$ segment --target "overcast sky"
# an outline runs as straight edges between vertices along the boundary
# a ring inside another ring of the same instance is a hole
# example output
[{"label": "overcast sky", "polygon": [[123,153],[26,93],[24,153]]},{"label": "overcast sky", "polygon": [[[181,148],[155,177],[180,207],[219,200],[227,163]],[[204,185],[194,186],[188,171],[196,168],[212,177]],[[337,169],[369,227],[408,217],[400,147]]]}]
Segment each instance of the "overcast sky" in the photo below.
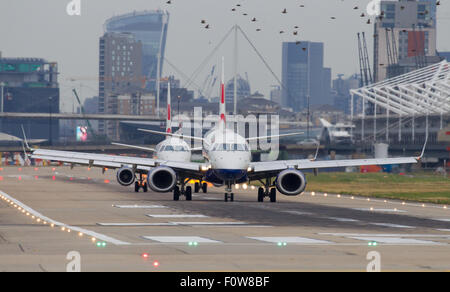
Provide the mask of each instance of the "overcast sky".
[{"label": "overcast sky", "polygon": [[[74,100],[70,89],[77,87],[83,98],[98,95],[98,41],[103,32],[103,25],[106,19],[112,16],[137,10],[167,9],[170,13],[170,18],[166,56],[176,67],[190,76],[194,71],[235,23],[241,26],[273,69],[277,76],[281,79],[281,47],[283,41],[319,41],[325,43],[325,66],[332,68],[333,78],[341,73],[348,76],[359,71],[356,33],[364,31],[369,38],[369,52],[372,58],[372,43],[373,25],[366,24],[367,19],[359,17],[371,0],[172,0],[172,4],[167,5],[165,0],[81,0],[82,8],[82,16],[67,16],[66,7],[70,0],[0,0],[0,49],[4,57],[38,57],[59,63],[62,104],[62,110],[71,111]],[[272,85],[278,84],[242,37],[239,37],[239,72],[243,75],[248,72],[252,90],[268,95]],[[450,0],[442,0],[438,10],[438,51],[450,51],[450,34],[447,29],[450,25]],[[222,54],[226,59],[226,76],[230,79],[233,73],[233,37],[231,37],[194,82],[198,85],[202,85],[213,64],[219,64]],[[186,79],[181,78],[169,65],[165,64],[164,75],[174,74],[185,83]],[[207,30],[199,23],[204,18],[212,28]],[[300,27],[298,37],[292,34],[295,24]],[[236,13],[230,11],[238,2],[242,5]],[[286,7],[288,14],[280,13]],[[353,6],[359,6],[360,10],[353,10]],[[285,34],[279,34],[279,30],[285,30]],[[257,22],[249,21],[256,16]],[[261,28],[262,32],[257,32],[255,28]],[[77,78],[77,82],[68,80]],[[306,8],[299,8],[302,3]]]}]

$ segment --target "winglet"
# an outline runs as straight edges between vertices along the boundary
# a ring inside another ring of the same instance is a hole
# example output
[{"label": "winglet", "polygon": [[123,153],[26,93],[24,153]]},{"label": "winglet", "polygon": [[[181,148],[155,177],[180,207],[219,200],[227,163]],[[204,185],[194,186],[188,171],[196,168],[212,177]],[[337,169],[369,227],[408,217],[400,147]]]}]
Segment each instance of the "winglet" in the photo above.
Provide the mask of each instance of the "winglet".
[{"label": "winglet", "polygon": [[316,161],[319,153],[320,147],[320,143],[321,142],[317,143],[317,147],[315,155],[313,159],[310,160],[312,161]]},{"label": "winglet", "polygon": [[420,161],[424,156],[426,148],[428,141],[428,134],[427,134],[423,148],[420,156],[415,159],[418,161]]},{"label": "winglet", "polygon": [[34,149],[33,149],[29,146],[25,132],[23,125],[22,123],[21,127],[23,135],[23,142],[25,145],[28,151],[34,151]]}]

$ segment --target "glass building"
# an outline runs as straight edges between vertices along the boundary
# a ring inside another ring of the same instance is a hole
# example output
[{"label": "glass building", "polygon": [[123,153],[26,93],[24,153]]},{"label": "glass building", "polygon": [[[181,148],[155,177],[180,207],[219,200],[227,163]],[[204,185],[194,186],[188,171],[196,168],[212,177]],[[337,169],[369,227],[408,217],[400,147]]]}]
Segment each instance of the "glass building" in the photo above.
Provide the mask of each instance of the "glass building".
[{"label": "glass building", "polygon": [[324,67],[324,44],[316,42],[302,42],[298,44],[294,42],[284,42],[282,49],[282,81],[283,85],[282,92],[282,106],[292,108],[296,113],[308,107],[308,96],[311,97],[309,101],[310,105],[317,105],[332,104],[331,97],[331,69]]},{"label": "glass building", "polygon": [[142,43],[143,56],[142,57],[142,75],[147,79],[146,88],[149,91],[156,91],[156,84],[158,61],[158,55],[161,51],[160,74],[160,79],[163,66],[163,62],[167,36],[169,18],[169,14],[167,11],[159,10],[154,10],[152,11],[132,12],[132,13],[116,16],[107,20],[104,27],[105,32],[130,33],[134,36],[135,40]]}]

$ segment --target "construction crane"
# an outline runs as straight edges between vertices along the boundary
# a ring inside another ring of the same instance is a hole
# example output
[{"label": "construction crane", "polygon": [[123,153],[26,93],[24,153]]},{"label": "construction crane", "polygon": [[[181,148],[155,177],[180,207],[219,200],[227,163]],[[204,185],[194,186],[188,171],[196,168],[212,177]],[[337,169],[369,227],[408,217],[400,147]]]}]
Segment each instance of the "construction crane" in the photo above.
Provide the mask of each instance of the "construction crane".
[{"label": "construction crane", "polygon": [[[77,93],[76,89],[74,89],[72,90],[80,107],[81,112],[83,116],[84,118],[85,116],[85,111],[80,99]],[[94,139],[98,138],[98,136],[95,132],[93,127],[88,119],[85,119],[88,126],[88,131],[90,131],[94,138]]]}]

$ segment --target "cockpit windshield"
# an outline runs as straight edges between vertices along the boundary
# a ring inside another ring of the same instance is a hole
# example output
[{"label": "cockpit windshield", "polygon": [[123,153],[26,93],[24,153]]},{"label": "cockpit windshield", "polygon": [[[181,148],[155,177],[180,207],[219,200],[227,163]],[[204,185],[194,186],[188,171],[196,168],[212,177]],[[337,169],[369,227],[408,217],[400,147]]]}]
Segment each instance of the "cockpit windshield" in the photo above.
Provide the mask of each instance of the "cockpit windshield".
[{"label": "cockpit windshield", "polygon": [[248,151],[249,149],[247,145],[245,144],[216,144],[212,146],[212,151]]},{"label": "cockpit windshield", "polygon": [[188,152],[189,150],[186,146],[178,145],[174,146],[170,145],[165,145],[167,146],[163,146],[160,151],[165,152],[163,151],[180,152]]}]

